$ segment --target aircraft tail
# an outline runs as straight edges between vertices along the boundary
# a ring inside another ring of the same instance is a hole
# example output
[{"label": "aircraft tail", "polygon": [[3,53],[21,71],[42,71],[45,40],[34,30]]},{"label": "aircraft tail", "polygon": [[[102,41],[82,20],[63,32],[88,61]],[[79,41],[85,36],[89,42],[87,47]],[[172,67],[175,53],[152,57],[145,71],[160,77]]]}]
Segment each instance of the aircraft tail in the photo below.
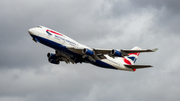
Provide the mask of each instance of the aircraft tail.
[{"label": "aircraft tail", "polygon": [[[123,59],[124,59],[124,63],[128,65],[134,65],[140,53],[129,53],[127,57],[126,55]],[[142,50],[142,49],[136,46],[137,47],[135,47],[130,50]]]}]

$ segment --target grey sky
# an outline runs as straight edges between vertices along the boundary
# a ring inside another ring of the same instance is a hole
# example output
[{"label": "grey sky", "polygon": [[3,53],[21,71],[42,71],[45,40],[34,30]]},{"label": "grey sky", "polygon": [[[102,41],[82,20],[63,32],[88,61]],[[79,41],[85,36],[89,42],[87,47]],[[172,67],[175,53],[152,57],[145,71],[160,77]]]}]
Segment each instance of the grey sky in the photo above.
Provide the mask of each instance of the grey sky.
[{"label": "grey sky", "polygon": [[[179,7],[180,1],[176,0],[122,0],[75,0],[37,0],[26,1],[22,0],[2,0],[0,3],[0,45],[1,49],[0,68],[0,101],[60,101],[58,100],[67,101],[117,101],[121,100],[132,101],[161,101],[179,101],[180,99],[179,95],[180,91],[179,70],[180,64],[178,60],[180,56],[179,54],[180,32],[179,28],[180,24],[180,5]],[[54,50],[33,41],[28,33],[28,29],[38,25],[42,25],[58,31],[70,37],[79,42],[91,47],[114,49],[132,49],[135,45],[145,49],[148,48],[159,48],[158,52],[141,54],[136,64],[150,64],[154,66],[153,68],[144,69],[133,72],[119,71],[99,68],[89,64],[66,65],[64,62],[59,65],[54,65],[49,63],[46,56],[47,52],[54,52]]]}]

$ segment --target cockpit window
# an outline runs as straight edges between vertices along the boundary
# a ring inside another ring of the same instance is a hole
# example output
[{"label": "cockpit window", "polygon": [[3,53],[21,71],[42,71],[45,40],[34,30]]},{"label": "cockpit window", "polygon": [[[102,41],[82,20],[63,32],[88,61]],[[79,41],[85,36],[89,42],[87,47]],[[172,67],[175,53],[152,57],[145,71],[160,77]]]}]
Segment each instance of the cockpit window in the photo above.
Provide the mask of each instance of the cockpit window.
[{"label": "cockpit window", "polygon": [[41,26],[37,26],[39,28],[43,28]]}]

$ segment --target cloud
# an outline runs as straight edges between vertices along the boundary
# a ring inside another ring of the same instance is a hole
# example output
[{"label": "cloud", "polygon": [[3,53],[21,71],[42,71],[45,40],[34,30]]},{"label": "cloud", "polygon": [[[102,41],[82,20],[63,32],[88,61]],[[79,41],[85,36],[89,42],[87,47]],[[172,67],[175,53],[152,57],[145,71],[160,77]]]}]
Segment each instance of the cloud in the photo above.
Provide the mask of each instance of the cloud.
[{"label": "cloud", "polygon": [[[178,95],[180,93],[179,80],[178,81],[179,74],[178,70],[180,65],[178,61],[179,53],[179,24],[179,1],[173,0],[170,1],[166,0],[147,1],[139,0],[123,0],[119,1],[115,0],[92,0],[88,1],[76,0],[77,1],[69,0],[53,1],[45,0],[33,1],[35,0],[27,1],[20,0],[16,1],[7,0],[0,3],[0,35],[1,33],[0,42],[1,52],[0,65],[0,101],[45,101],[54,100],[77,101],[92,100],[96,101],[103,100],[111,100],[115,101],[124,100],[133,100],[137,101],[142,100],[153,100],[157,101],[162,100],[167,101],[171,100],[176,101],[180,99]],[[37,26],[38,25],[42,25],[61,32],[83,44],[95,48],[121,49],[124,48],[129,49],[135,46],[139,46],[143,48],[159,48],[158,52],[145,54],[147,53],[140,54],[137,64],[150,64],[154,66],[153,68],[144,69],[133,72],[119,71],[100,68],[87,64],[67,65],[64,63],[57,65],[50,64],[47,60],[46,54],[49,52],[53,52],[54,50],[38,43],[34,43],[27,31],[30,28]]]}]

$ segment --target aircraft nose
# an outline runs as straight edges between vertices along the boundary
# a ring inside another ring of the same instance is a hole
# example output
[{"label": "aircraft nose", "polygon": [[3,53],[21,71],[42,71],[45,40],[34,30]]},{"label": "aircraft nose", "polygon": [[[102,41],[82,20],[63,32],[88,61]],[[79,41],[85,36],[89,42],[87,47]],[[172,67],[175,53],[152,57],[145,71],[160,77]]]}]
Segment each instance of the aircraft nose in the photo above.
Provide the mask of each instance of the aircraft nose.
[{"label": "aircraft nose", "polygon": [[34,28],[32,28],[28,30],[28,32],[30,35],[34,35],[35,31]]}]

